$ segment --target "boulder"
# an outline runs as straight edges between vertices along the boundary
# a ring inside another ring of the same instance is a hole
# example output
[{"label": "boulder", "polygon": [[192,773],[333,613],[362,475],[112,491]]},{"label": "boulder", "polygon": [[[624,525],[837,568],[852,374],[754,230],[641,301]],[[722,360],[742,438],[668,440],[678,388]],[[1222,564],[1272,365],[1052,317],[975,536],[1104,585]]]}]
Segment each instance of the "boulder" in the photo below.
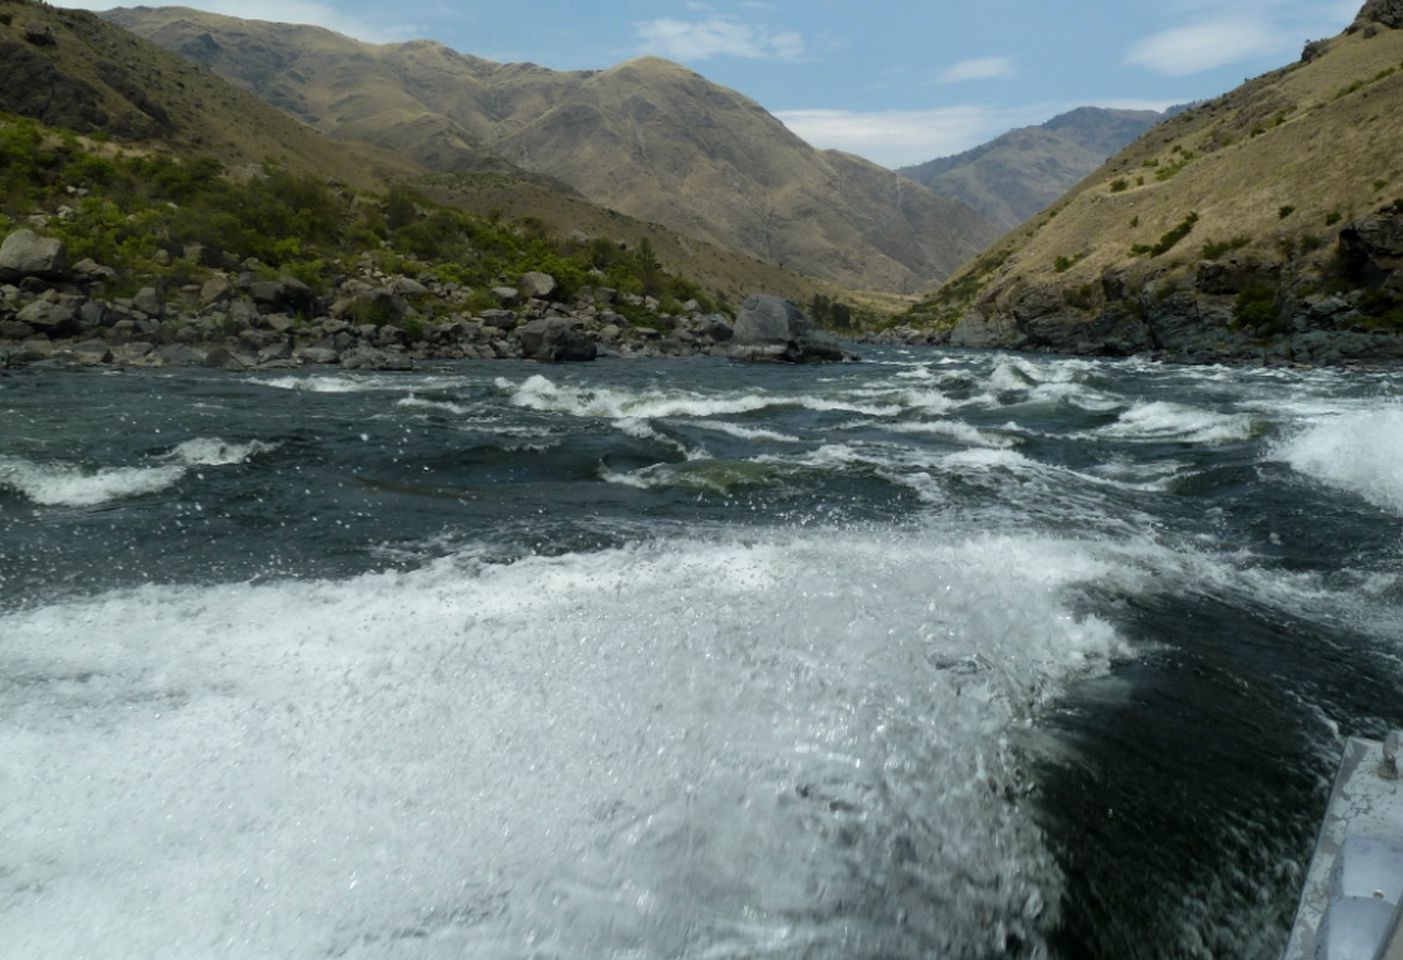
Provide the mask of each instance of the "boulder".
[{"label": "boulder", "polygon": [[554,277],[542,272],[533,271],[524,274],[517,285],[521,296],[527,299],[539,299],[546,300],[551,298],[558,288],[558,284]]},{"label": "boulder", "polygon": [[34,335],[35,330],[27,324],[16,320],[0,321],[0,339],[16,341],[22,341]]},{"label": "boulder", "polygon": [[408,370],[413,368],[412,359],[405,354],[362,346],[349,352],[341,357],[339,363],[343,369],[360,370]]},{"label": "boulder", "polygon": [[596,359],[597,349],[595,342],[576,328],[565,318],[552,317],[531,321],[516,330],[516,335],[521,347],[523,357],[543,362],[571,362],[592,361]]},{"label": "boulder", "polygon": [[36,331],[51,336],[66,336],[77,330],[78,309],[76,303],[66,300],[51,300],[41,299],[31,303],[19,312],[16,318],[21,324],[26,324]]},{"label": "boulder", "polygon": [[94,283],[114,279],[117,272],[112,268],[99,264],[90,258],[84,258],[73,265],[71,273],[81,282]]},{"label": "boulder", "polygon": [[79,362],[84,365],[94,366],[113,362],[113,356],[108,344],[100,340],[92,340],[77,344],[71,347],[71,351]]},{"label": "boulder", "polygon": [[200,302],[205,305],[221,302],[230,298],[233,294],[233,287],[227,278],[221,275],[212,277],[203,284],[199,293]]},{"label": "boulder", "polygon": [[19,229],[8,235],[0,246],[0,279],[18,279],[26,277],[38,277],[48,279],[64,279],[68,274],[68,256],[66,247],[61,240],[41,237],[27,229]]},{"label": "boulder", "polygon": [[521,301],[521,294],[517,289],[509,287],[494,287],[490,292],[502,307],[508,308],[516,306]]},{"label": "boulder", "polygon": [[777,362],[798,363],[839,361],[850,358],[833,338],[816,327],[796,304],[786,299],[769,295],[758,295],[745,299],[733,329],[734,337],[730,355],[736,359],[755,362]]},{"label": "boulder", "polygon": [[390,290],[394,293],[401,296],[411,296],[429,294],[429,290],[425,285],[414,279],[403,276],[397,276],[390,285]]},{"label": "boulder", "polygon": [[150,317],[157,318],[161,316],[163,306],[161,298],[156,289],[152,287],[145,287],[140,290],[132,300],[133,307]]}]

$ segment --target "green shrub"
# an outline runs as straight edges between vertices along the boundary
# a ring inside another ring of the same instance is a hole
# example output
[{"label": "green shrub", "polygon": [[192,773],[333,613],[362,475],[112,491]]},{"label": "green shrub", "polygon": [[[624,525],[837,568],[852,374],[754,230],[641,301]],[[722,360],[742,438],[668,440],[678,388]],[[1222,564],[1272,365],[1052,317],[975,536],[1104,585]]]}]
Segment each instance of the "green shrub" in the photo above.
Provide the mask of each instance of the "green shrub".
[{"label": "green shrub", "polygon": [[1124,178],[1117,178],[1110,183],[1110,192],[1115,193],[1123,192],[1128,189],[1129,185],[1128,181]]},{"label": "green shrub", "polygon": [[1254,286],[1243,290],[1238,295],[1234,309],[1234,321],[1236,326],[1251,329],[1262,334],[1274,332],[1278,329],[1280,321],[1280,309],[1276,303],[1276,292],[1270,288],[1263,286]]},{"label": "green shrub", "polygon": [[1340,211],[1336,210],[1330,213],[1326,218],[1325,223],[1326,226],[1333,226],[1339,223],[1342,219],[1342,215]]},{"label": "green shrub", "polygon": [[1063,292],[1064,302],[1073,307],[1089,312],[1095,308],[1095,292],[1093,287],[1089,282],[1076,288],[1069,288]]},{"label": "green shrub", "polygon": [[1199,218],[1197,212],[1190,212],[1182,222],[1161,236],[1160,240],[1154,245],[1137,244],[1133,245],[1130,252],[1132,256],[1146,256],[1157,257],[1167,252],[1172,248],[1192,231]]},{"label": "green shrub", "polygon": [[1285,219],[1292,215],[1295,211],[1295,207],[1291,205],[1284,205],[1278,208],[1278,215],[1279,219]]},{"label": "green shrub", "polygon": [[1238,236],[1224,241],[1211,241],[1204,244],[1202,248],[1202,259],[1209,260],[1217,260],[1225,254],[1250,245],[1250,238],[1246,236]]}]

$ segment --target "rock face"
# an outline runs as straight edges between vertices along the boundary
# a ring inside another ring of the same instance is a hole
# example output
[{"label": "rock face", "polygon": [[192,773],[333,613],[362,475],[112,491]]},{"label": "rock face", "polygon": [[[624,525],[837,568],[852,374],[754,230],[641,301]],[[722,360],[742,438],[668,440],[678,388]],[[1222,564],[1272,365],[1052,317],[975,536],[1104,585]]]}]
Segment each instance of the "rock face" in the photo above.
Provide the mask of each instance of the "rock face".
[{"label": "rock face", "polygon": [[815,326],[793,301],[770,295],[756,295],[745,300],[734,324],[731,356],[737,359],[754,362],[777,362],[798,363],[839,361],[850,358],[834,340]]},{"label": "rock face", "polygon": [[543,362],[574,362],[595,360],[597,355],[596,343],[574,328],[565,318],[554,317],[534,320],[518,328],[516,332],[524,357]]},{"label": "rock face", "polygon": [[27,229],[19,229],[8,235],[0,246],[0,279],[19,279],[25,277],[39,277],[45,279],[62,279],[68,271],[68,254],[65,246],[60,240],[41,237]]},{"label": "rock face", "polygon": [[1403,0],[1367,0],[1357,18],[1355,22],[1355,27],[1361,27],[1371,23],[1377,23],[1393,29],[1403,28]]},{"label": "rock face", "polygon": [[1350,278],[1368,288],[1384,289],[1403,297],[1403,203],[1395,205],[1357,220],[1341,231],[1339,243],[1340,261]]}]

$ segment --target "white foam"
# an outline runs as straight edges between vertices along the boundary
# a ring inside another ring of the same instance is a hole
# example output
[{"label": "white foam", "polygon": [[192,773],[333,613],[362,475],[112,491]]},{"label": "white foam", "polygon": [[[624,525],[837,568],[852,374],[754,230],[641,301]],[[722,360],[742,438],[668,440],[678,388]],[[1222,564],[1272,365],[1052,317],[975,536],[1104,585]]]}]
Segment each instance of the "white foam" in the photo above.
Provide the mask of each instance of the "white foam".
[{"label": "white foam", "polygon": [[787,443],[797,443],[802,442],[801,438],[771,430],[749,427],[725,421],[707,420],[684,420],[680,424],[694,428],[719,432],[739,439]]},{"label": "white foam", "polygon": [[1392,404],[1370,412],[1357,412],[1314,423],[1274,446],[1270,456],[1291,466],[1295,471],[1327,485],[1350,492],[1377,506],[1403,515],[1403,406]]},{"label": "white foam", "polygon": [[[143,589],[0,616],[2,676],[18,681],[0,685],[0,835],[6,837],[0,924],[15,956],[132,958],[353,956],[682,956],[702,942],[741,956],[774,942],[807,942],[818,955],[843,955],[901,930],[948,952],[985,942],[995,920],[1034,945],[1057,921],[1059,874],[1024,806],[1000,799],[1013,774],[1009,734],[1070,678],[1104,670],[1124,646],[1107,624],[1073,615],[1063,589],[1117,570],[1080,543],[992,538],[962,543],[824,531],[760,541],[671,543],[494,566],[450,559],[409,574],[386,573],[337,582]],[[891,858],[894,829],[912,856]]]},{"label": "white foam", "polygon": [[269,378],[253,378],[251,382],[271,388],[314,393],[328,393],[335,394],[364,392],[387,388],[385,383],[366,378],[355,378],[347,376],[323,375],[315,375],[303,377],[288,376]]},{"label": "white foam", "polygon": [[36,463],[19,458],[0,456],[0,484],[18,491],[34,503],[45,506],[87,507],[157,493],[174,485],[186,476],[190,468],[202,466],[216,467],[242,464],[258,454],[276,449],[277,445],[257,441],[230,443],[218,438],[197,438],[184,442],[160,458],[160,465],[91,468],[65,463]]},{"label": "white foam", "polygon": [[1098,430],[1095,435],[1119,439],[1155,441],[1175,440],[1206,444],[1235,442],[1250,439],[1257,431],[1257,421],[1251,415],[1218,413],[1200,408],[1171,402],[1158,401],[1137,404],[1122,414],[1116,422]]},{"label": "white foam", "polygon": [[445,412],[460,416],[472,413],[472,408],[449,401],[438,401],[421,398],[412,394],[395,402],[396,406],[403,408],[432,410]]},{"label": "white foam", "polygon": [[190,466],[225,466],[243,464],[255,456],[276,450],[280,444],[255,440],[245,443],[231,443],[218,438],[196,438],[178,445],[168,457]]},{"label": "white foam", "polygon": [[93,506],[120,499],[146,495],[164,490],[179,481],[187,473],[184,466],[136,467],[114,467],[91,470],[65,464],[38,464],[12,457],[0,457],[0,483],[18,491],[35,503],[46,506]]},{"label": "white foam", "polygon": [[[905,421],[879,425],[881,429],[895,433],[943,436],[973,446],[996,448],[1005,448],[1015,446],[1017,442],[1014,438],[1007,437],[981,430],[963,422],[952,420],[936,420],[932,421]],[[876,425],[869,422],[864,425]]]},{"label": "white foam", "polygon": [[498,388],[511,391],[511,402],[517,406],[540,411],[565,413],[576,416],[614,419],[703,418],[741,414],[774,407],[797,406],[818,411],[846,411],[878,416],[900,412],[898,407],[873,405],[828,398],[754,392],[735,395],[710,396],[693,392],[656,389],[637,392],[622,389],[561,386],[541,375],[534,375],[517,386],[504,378],[496,380]]}]

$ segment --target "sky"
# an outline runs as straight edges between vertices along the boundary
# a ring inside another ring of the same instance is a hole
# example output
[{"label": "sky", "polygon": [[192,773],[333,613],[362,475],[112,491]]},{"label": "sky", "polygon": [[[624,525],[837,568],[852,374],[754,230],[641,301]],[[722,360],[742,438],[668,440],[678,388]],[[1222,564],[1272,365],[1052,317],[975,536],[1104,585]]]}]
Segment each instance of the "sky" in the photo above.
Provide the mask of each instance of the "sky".
[{"label": "sky", "polygon": [[[984,0],[980,2],[893,0],[586,0],[460,0],[186,0],[186,6],[247,18],[316,24],[374,43],[429,38],[468,54],[500,61],[526,61],[561,70],[598,69],[645,54],[666,57],[755,100],[816,147],[844,149],[894,168],[964,151],[1017,126],[1039,123],[1078,105],[1159,108],[1219,95],[1248,78],[1296,60],[1306,40],[1337,34],[1352,20],[1364,0],[1120,0],[1114,4],[1071,0]],[[112,0],[61,0],[58,5],[104,10]]]}]

